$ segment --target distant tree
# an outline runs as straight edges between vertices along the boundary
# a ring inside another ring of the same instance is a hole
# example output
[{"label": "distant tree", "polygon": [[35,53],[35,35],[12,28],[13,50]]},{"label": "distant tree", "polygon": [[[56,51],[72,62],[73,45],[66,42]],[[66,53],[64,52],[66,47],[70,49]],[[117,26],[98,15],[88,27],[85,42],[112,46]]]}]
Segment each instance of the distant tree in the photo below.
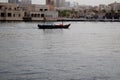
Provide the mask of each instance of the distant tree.
[{"label": "distant tree", "polygon": [[119,13],[115,13],[114,15],[114,19],[119,19],[120,16]]},{"label": "distant tree", "polygon": [[58,10],[58,13],[59,17],[70,17],[71,12],[68,10]]},{"label": "distant tree", "polygon": [[120,14],[120,10],[118,10],[119,15]]},{"label": "distant tree", "polygon": [[116,12],[112,9],[110,12],[113,14]]},{"label": "distant tree", "polygon": [[106,13],[106,10],[104,9],[101,11],[104,13]]},{"label": "distant tree", "polygon": [[99,11],[95,10],[91,10],[96,14],[98,14]]},{"label": "distant tree", "polygon": [[112,19],[112,14],[110,13],[106,13],[105,17],[108,19]]}]

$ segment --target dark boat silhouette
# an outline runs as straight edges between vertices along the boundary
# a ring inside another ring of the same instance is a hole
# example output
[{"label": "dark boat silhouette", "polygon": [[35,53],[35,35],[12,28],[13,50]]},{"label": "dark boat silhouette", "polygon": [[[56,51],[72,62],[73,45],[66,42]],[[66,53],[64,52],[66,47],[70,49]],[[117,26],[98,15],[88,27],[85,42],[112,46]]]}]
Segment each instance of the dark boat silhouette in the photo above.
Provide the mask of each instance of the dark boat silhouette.
[{"label": "dark boat silhouette", "polygon": [[53,24],[54,25],[50,24],[45,24],[46,20],[47,20],[46,17],[43,18],[44,24],[40,24],[42,25],[38,24],[38,28],[41,29],[68,29],[71,24],[69,24],[63,25],[63,21],[62,20],[62,24],[57,25]]},{"label": "dark boat silhouette", "polygon": [[49,24],[51,25],[47,24],[43,24],[43,25],[38,24],[38,28],[41,29],[68,29],[71,24],[62,25],[64,24],[57,25],[55,25]]}]

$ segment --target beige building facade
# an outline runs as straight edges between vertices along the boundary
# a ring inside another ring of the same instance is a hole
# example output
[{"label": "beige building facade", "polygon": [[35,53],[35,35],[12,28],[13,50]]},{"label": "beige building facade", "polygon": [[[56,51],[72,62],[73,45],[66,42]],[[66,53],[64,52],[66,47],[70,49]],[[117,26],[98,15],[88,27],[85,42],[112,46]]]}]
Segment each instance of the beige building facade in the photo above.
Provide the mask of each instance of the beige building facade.
[{"label": "beige building facade", "polygon": [[110,6],[112,10],[116,11],[120,11],[120,3],[115,2],[108,5]]},{"label": "beige building facade", "polygon": [[19,7],[15,4],[7,3],[0,3],[0,20],[23,20],[24,12],[25,11],[21,11]]},{"label": "beige building facade", "polygon": [[13,20],[17,21],[16,20],[20,21],[21,20],[22,21],[23,20],[27,21],[25,20],[29,21],[27,20],[31,21],[34,20],[32,21],[39,20],[43,20],[46,16],[46,18],[49,17],[49,19],[56,18],[58,17],[58,12],[56,11],[52,11],[49,9],[49,5],[44,5],[30,4],[26,5],[22,4],[19,5],[11,3],[0,3],[0,20],[4,20],[5,21],[10,20],[14,21]]}]

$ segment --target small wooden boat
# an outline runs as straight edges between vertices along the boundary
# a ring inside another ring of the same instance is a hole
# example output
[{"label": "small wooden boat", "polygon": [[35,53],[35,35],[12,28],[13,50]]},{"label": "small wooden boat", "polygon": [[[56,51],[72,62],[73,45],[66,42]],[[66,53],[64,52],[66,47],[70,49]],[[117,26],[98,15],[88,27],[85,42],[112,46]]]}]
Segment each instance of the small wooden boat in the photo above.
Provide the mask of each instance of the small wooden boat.
[{"label": "small wooden boat", "polygon": [[64,24],[56,25],[50,25],[46,24],[42,25],[38,24],[38,28],[41,29],[68,29],[71,24],[63,25]]}]

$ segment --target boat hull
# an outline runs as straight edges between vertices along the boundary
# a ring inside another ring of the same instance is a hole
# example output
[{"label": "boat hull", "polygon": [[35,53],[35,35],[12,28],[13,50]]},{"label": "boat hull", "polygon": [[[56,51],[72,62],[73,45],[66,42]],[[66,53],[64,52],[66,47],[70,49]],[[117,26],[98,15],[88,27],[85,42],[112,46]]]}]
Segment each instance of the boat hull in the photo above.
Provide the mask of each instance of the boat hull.
[{"label": "boat hull", "polygon": [[65,25],[39,25],[38,23],[38,28],[41,29],[68,29],[71,24]]}]

